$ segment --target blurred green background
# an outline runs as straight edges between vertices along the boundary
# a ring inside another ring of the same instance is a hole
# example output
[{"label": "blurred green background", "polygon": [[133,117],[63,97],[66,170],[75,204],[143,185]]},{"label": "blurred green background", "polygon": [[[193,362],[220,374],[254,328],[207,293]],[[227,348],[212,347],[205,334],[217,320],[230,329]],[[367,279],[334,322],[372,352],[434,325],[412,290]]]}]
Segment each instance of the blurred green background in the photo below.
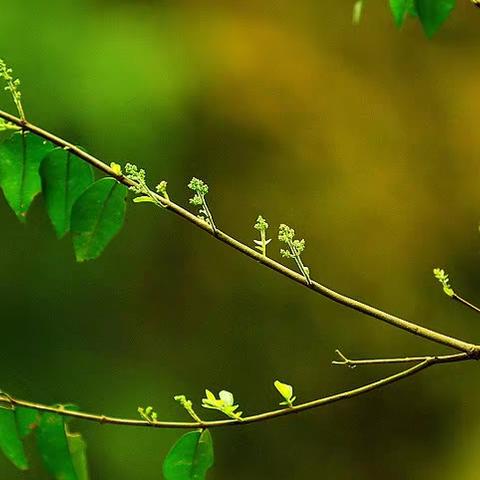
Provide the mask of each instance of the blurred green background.
[{"label": "blurred green background", "polygon": [[[256,236],[252,223],[261,212],[273,226],[287,222],[308,240],[304,256],[314,278],[343,292],[425,325],[476,342],[480,331],[479,320],[443,295],[430,270],[435,266],[447,267],[456,289],[474,301],[478,293],[480,193],[479,74],[480,13],[464,0],[438,35],[429,42],[413,20],[400,32],[394,29],[386,1],[368,2],[361,26],[351,26],[351,2],[307,0],[288,1],[38,1],[6,2],[0,12],[0,53],[21,77],[26,112],[30,120],[79,144],[106,161],[134,162],[146,168],[152,184],[166,178],[172,199],[187,204],[187,183],[193,175],[208,181],[211,189],[210,204],[219,227],[250,244]],[[337,346],[354,358],[440,353],[446,350],[336,305],[237,254],[172,215],[142,204],[128,208],[126,227],[98,261],[76,265],[69,239],[57,241],[38,197],[25,225],[19,224],[5,202],[0,202],[0,255],[2,320],[1,387],[18,397],[46,403],[75,402],[85,411],[135,417],[137,405],[154,405],[161,419],[188,419],[171,397],[182,392],[199,404],[204,388],[232,390],[247,414],[270,409],[279,401],[271,383],[277,378],[295,385],[299,402],[359,385],[396,369],[379,367],[350,370],[329,365]],[[209,479],[460,479],[478,479],[480,438],[477,364],[440,366],[409,380],[352,400],[272,422],[213,432],[217,463]],[[180,433],[75,422],[74,426],[87,437],[91,479],[159,479],[164,455]],[[22,475],[0,457],[0,478],[46,480],[32,445],[34,470]],[[9,97],[1,93],[1,105],[13,111]]]}]

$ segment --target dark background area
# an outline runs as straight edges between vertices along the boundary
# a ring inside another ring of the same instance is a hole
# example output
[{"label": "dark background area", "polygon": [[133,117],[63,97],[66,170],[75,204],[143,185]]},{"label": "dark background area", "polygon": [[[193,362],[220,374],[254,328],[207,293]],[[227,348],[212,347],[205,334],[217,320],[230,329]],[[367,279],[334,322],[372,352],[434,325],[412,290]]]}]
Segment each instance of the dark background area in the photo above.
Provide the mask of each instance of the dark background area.
[{"label": "dark background area", "polygon": [[[409,21],[402,32],[395,30],[385,2],[368,2],[360,27],[351,26],[351,2],[285,1],[28,1],[3,4],[0,15],[0,54],[21,78],[27,118],[76,143],[108,162],[133,162],[146,168],[152,185],[166,178],[172,200],[187,205],[187,182],[196,175],[210,184],[209,201],[219,227],[251,245],[257,234],[252,225],[260,212],[271,223],[274,240],[278,223],[291,224],[308,243],[304,258],[315,280],[426,326],[476,342],[480,329],[477,317],[443,295],[431,272],[435,265],[448,269],[456,289],[475,302],[478,292],[480,193],[479,77],[480,13],[464,0],[434,40],[426,40],[417,22]],[[87,411],[135,418],[138,405],[154,405],[161,419],[188,419],[172,397],[182,392],[199,405],[205,388],[231,390],[247,414],[273,409],[279,399],[271,383],[277,378],[293,384],[300,402],[353,387],[391,372],[396,368],[371,367],[352,370],[330,366],[336,347],[356,358],[442,353],[447,350],[339,306],[250,261],[167,212],[145,205],[130,205],[125,228],[99,260],[79,265],[74,261],[70,240],[56,241],[39,196],[22,226],[4,202],[0,203],[0,256],[2,320],[1,387],[17,397],[45,403],[74,402]],[[275,421],[213,432],[217,458],[210,479],[444,479],[478,479],[480,436],[477,364],[444,365],[363,397]],[[86,438],[92,479],[160,479],[163,457],[181,432],[74,423]],[[7,480],[48,478],[39,467],[21,475],[1,457],[0,476]],[[7,94],[0,94],[2,108],[13,108]],[[269,251],[278,259],[278,242],[273,240]]]}]

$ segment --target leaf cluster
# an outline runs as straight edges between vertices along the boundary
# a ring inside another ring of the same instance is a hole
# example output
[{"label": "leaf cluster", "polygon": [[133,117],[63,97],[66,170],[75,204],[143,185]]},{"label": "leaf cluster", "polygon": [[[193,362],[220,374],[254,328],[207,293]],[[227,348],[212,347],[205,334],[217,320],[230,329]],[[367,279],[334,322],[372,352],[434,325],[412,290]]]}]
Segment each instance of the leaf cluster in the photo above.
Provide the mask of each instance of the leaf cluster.
[{"label": "leaf cluster", "polygon": [[[8,405],[0,406],[0,448],[6,457],[18,468],[22,470],[28,470],[29,464],[23,443],[24,439],[31,434],[35,433],[37,447],[46,469],[56,480],[89,480],[86,456],[86,445],[81,435],[70,431],[68,423],[63,416],[56,413],[45,412],[41,413],[34,409],[22,407],[12,407]],[[58,406],[66,410],[76,410],[75,406],[69,405]]]},{"label": "leaf cluster", "polygon": [[95,181],[91,166],[82,161],[67,150],[59,148],[30,133],[19,131],[6,136],[0,144],[0,186],[7,202],[20,221],[24,222],[32,202],[39,193],[43,193],[46,210],[58,238],[62,238],[68,233],[72,234],[76,260],[81,261],[97,258],[124,224],[125,210],[126,187],[112,178],[105,177]]}]

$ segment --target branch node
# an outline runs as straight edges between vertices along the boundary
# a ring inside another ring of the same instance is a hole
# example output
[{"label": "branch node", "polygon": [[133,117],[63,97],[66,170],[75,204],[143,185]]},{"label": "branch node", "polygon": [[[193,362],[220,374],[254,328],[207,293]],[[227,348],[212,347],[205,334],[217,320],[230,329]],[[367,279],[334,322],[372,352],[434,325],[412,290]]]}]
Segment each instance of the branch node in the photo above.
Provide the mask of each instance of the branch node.
[{"label": "branch node", "polygon": [[336,348],[335,353],[340,357],[341,361],[332,361],[333,366],[334,365],[344,365],[348,367],[349,368],[354,369],[356,366],[353,361],[349,359],[338,349],[337,350]]}]

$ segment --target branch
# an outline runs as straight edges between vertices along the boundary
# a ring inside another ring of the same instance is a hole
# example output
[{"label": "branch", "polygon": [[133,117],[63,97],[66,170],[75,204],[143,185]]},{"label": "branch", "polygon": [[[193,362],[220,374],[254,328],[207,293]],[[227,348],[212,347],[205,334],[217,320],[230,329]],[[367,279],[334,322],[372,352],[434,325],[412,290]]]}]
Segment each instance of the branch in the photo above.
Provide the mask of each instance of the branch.
[{"label": "branch", "polygon": [[336,352],[341,359],[340,361],[332,361],[332,365],[337,365],[346,366],[350,368],[354,368],[359,365],[395,364],[404,363],[416,363],[426,361],[432,361],[436,364],[452,363],[466,360],[471,358],[467,353],[463,353],[439,356],[427,356],[405,357],[394,358],[372,359],[359,359],[355,360],[347,358],[341,351],[337,349]]},{"label": "branch", "polygon": [[[469,354],[475,357],[480,357],[480,346],[431,330],[358,301],[335,291],[296,272],[273,260],[259,253],[220,230],[216,229],[177,204],[159,195],[154,193],[156,199],[162,206],[205,231],[224,243],[256,261],[300,284],[340,304],[415,335]],[[100,160],[61,138],[26,121],[0,110],[0,118],[19,126],[24,131],[29,131],[72,153],[106,174],[115,178],[127,187],[136,186],[134,182],[117,173],[110,167]]]},{"label": "branch", "polygon": [[479,308],[466,300],[457,294],[455,293],[453,293],[452,298],[453,299],[466,306],[476,312],[476,313],[480,313],[480,308]]},{"label": "branch", "polygon": [[[13,407],[18,406],[54,413],[64,416],[105,424],[158,428],[163,429],[180,429],[211,428],[235,426],[266,421],[272,419],[297,413],[356,397],[406,378],[441,362],[438,357],[428,357],[410,368],[360,387],[287,408],[270,411],[260,414],[244,417],[240,421],[234,420],[228,420],[197,422],[188,422],[148,421],[124,418],[120,418],[68,410],[60,407],[54,407],[17,399],[4,393],[0,393],[0,401]],[[473,359],[467,355],[464,355],[463,360]]]}]

